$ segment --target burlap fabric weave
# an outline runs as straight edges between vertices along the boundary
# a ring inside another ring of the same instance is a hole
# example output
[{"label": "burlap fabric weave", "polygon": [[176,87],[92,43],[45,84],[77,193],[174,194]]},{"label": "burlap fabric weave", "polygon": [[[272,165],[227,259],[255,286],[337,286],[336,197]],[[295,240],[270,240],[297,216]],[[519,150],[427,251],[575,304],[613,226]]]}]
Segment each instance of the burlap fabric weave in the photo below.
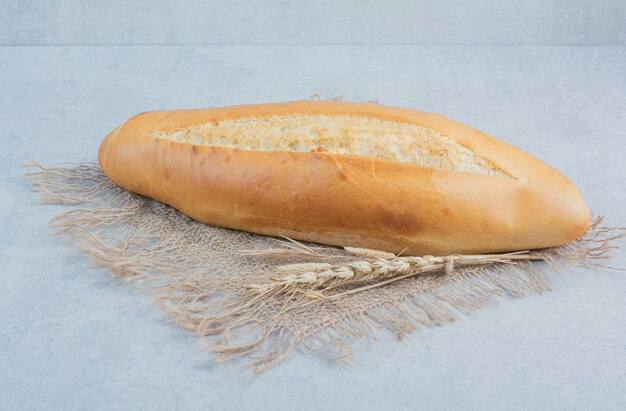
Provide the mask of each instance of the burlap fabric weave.
[{"label": "burlap fabric weave", "polygon": [[[561,265],[595,265],[613,249],[611,242],[624,235],[623,229],[601,227],[601,219],[595,219],[592,230],[579,240],[557,248],[536,251],[546,261],[536,262],[523,261],[479,267],[443,269],[353,293],[345,292],[356,288],[363,289],[363,283],[349,282],[331,291],[344,297],[313,299],[299,292],[275,294],[268,298],[256,298],[248,286],[264,282],[275,274],[275,265],[305,261],[305,257],[292,255],[264,258],[241,251],[274,249],[279,245],[274,238],[202,224],[187,217],[171,207],[120,188],[105,176],[97,164],[84,164],[50,168],[31,163],[37,170],[27,175],[43,201],[76,206],[51,220],[51,225],[96,264],[108,268],[113,275],[131,279],[154,293],[156,302],[171,315],[175,323],[206,337],[217,361],[238,360],[259,372],[277,364],[295,348],[330,359],[348,361],[351,354],[350,341],[356,337],[373,336],[376,329],[384,328],[401,337],[420,325],[441,324],[454,320],[457,313],[474,311],[495,297],[505,295],[521,296],[532,292],[541,293],[549,288],[545,272]],[[347,253],[340,248],[315,245],[317,252],[339,262]]]}]

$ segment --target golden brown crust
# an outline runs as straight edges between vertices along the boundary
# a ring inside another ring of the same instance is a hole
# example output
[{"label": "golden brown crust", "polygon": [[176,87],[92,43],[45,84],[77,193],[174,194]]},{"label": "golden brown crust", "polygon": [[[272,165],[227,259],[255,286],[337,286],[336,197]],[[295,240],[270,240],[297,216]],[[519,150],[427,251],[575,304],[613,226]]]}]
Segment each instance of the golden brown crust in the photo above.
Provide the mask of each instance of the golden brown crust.
[{"label": "golden brown crust", "polygon": [[[238,106],[208,109],[147,112],[132,117],[105,137],[99,151],[99,161],[104,172],[115,182],[125,188],[168,204],[197,220],[210,224],[270,235],[284,235],[295,239],[336,245],[374,248],[410,255],[496,252],[556,246],[570,241],[584,233],[590,226],[589,210],[576,187],[561,173],[527,153],[489,135],[440,115],[408,109],[365,103],[301,101],[297,102]],[[362,115],[414,124],[439,130],[516,178],[505,178],[429,168],[403,162],[325,152],[261,151],[183,143],[154,138],[153,134],[213,121],[245,117],[310,113],[334,115]]]}]

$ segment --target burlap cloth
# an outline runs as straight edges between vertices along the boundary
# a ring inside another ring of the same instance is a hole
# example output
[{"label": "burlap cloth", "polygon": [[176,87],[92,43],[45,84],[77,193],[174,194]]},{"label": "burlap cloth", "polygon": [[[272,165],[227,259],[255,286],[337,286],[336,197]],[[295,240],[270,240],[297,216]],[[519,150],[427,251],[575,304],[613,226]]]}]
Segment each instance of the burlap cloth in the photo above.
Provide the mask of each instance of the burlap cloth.
[{"label": "burlap cloth", "polygon": [[[386,328],[401,338],[419,325],[442,324],[455,320],[455,313],[474,311],[495,297],[505,295],[522,296],[532,292],[541,293],[549,288],[545,269],[556,270],[561,264],[593,266],[613,249],[612,241],[625,235],[624,229],[604,227],[596,217],[592,229],[582,238],[561,247],[536,251],[545,261],[520,261],[477,267],[452,267],[410,277],[381,286],[376,286],[354,293],[349,290],[365,288],[363,282],[355,281],[334,288],[328,295],[342,294],[341,298],[314,298],[301,292],[281,293],[260,297],[249,286],[265,282],[276,274],[276,265],[306,261],[306,256],[287,253],[269,258],[251,254],[249,250],[267,250],[282,246],[274,238],[202,224],[187,217],[171,207],[120,188],[105,176],[97,164],[83,164],[50,168],[31,163],[37,170],[27,175],[44,201],[78,207],[51,219],[51,225],[96,264],[108,268],[113,275],[130,279],[154,293],[156,302],[168,312],[175,323],[208,338],[208,348],[215,353],[216,362],[238,359],[258,373],[277,364],[295,348],[330,359],[348,361],[351,354],[350,342],[354,337],[373,336],[376,328]],[[315,245],[316,253],[331,257],[325,261],[339,261],[347,255],[341,248]]]}]

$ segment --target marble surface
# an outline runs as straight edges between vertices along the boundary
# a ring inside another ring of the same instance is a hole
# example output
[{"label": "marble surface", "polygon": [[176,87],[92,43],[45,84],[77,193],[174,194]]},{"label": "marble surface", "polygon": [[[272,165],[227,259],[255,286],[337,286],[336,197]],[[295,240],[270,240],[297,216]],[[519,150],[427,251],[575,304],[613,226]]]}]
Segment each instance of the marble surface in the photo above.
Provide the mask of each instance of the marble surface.
[{"label": "marble surface", "polygon": [[[314,93],[360,101],[369,100],[439,112],[489,132],[540,157],[561,170],[579,186],[594,213],[607,215],[607,224],[626,226],[626,47],[278,46],[248,47],[102,47],[0,47],[0,408],[9,409],[424,409],[485,409],[618,410],[626,403],[626,276],[603,269],[565,269],[552,277],[553,291],[541,296],[499,299],[445,327],[421,328],[401,341],[382,330],[377,341],[356,341],[352,367],[296,353],[278,367],[260,376],[213,363],[193,334],[171,325],[146,294],[88,264],[85,257],[50,234],[46,221],[64,207],[39,203],[19,165],[30,158],[46,163],[94,161],[100,140],[110,129],[134,113],[146,110],[302,99]],[[626,266],[625,253],[617,251],[611,264]]]}]

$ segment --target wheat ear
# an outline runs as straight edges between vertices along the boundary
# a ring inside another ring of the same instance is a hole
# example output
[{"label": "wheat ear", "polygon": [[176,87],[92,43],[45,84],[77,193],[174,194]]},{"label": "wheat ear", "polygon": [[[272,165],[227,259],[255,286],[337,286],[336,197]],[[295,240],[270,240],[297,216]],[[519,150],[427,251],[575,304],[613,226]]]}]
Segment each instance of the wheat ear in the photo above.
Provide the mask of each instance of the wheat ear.
[{"label": "wheat ear", "polygon": [[[324,298],[323,292],[350,282],[375,280],[388,283],[390,279],[399,279],[434,271],[442,270],[446,273],[451,273],[456,266],[476,266],[497,263],[513,264],[517,260],[540,260],[545,259],[539,254],[523,251],[500,254],[478,255],[423,256],[405,257],[382,251],[351,247],[343,247],[350,255],[344,256],[347,261],[338,263],[332,262],[313,262],[279,265],[268,282],[261,284],[253,284],[246,286],[262,294],[273,294],[301,289],[314,298]],[[256,256],[295,255],[321,259],[329,257],[293,240],[289,240],[284,249],[257,250],[244,252]]]}]

